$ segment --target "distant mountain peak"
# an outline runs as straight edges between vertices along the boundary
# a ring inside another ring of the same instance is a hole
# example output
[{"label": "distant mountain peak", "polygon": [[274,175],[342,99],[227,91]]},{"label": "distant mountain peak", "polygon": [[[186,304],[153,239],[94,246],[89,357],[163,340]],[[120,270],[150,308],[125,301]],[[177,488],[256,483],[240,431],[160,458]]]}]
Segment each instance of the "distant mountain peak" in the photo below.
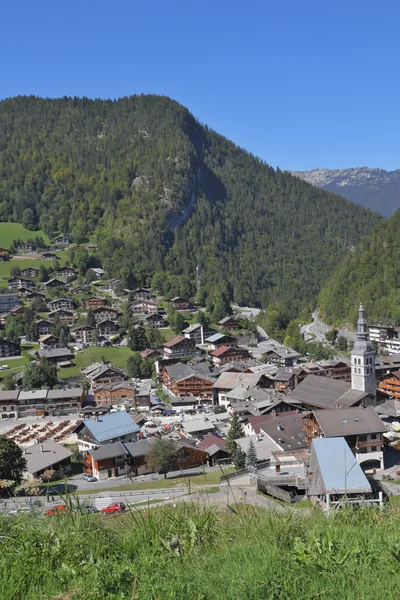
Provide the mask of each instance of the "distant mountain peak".
[{"label": "distant mountain peak", "polygon": [[318,168],[307,171],[294,171],[290,173],[315,186],[338,194],[356,203],[379,212],[385,216],[390,216],[400,205],[400,169],[391,171],[364,166],[345,169],[332,169]]}]

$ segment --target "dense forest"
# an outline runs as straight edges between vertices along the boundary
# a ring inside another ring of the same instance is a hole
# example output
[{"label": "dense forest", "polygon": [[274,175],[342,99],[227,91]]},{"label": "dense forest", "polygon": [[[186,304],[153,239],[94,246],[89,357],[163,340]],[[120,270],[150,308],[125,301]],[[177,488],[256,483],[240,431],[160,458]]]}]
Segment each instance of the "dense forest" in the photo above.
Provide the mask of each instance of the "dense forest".
[{"label": "dense forest", "polygon": [[290,316],[296,316],[302,308],[312,305],[323,284],[343,255],[379,222],[378,215],[330,193],[317,189],[285,172],[274,169],[200,123],[183,107],[164,96],[132,96],[113,101],[66,98],[52,100],[33,97],[17,97],[0,102],[0,221],[19,221],[32,230],[40,228],[50,237],[59,233],[69,235],[77,245],[89,241],[98,245],[98,259],[108,274],[121,277],[126,287],[152,282],[160,291],[173,290],[175,294],[195,296],[196,290],[195,272],[198,265],[201,285],[199,300],[215,302],[216,298],[264,307],[274,304],[284,307]]},{"label": "dense forest", "polygon": [[330,324],[337,324],[345,322],[355,323],[357,318],[357,305],[362,301],[369,321],[387,324],[400,325],[400,211],[396,211],[391,218],[378,224],[369,236],[364,237],[355,248],[355,249],[344,257],[323,288],[319,296],[319,301],[323,318]]}]

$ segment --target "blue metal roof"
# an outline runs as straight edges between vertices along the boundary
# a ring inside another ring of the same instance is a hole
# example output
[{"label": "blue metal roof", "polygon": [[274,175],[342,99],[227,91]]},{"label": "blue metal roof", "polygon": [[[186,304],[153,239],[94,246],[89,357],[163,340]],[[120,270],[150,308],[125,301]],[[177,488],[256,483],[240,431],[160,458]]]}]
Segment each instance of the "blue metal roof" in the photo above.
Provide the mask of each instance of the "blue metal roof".
[{"label": "blue metal roof", "polygon": [[132,434],[138,432],[140,428],[126,411],[119,412],[113,413],[107,415],[99,416],[97,420],[91,419],[84,421],[84,424],[97,441],[101,442],[110,439],[125,435]]},{"label": "blue metal roof", "polygon": [[211,342],[211,343],[219,340],[225,337],[226,337],[226,335],[219,333],[217,333],[211,336],[206,339],[207,342]]},{"label": "blue metal roof", "polygon": [[312,444],[327,493],[365,493],[371,491],[370,485],[366,477],[346,441],[343,437],[337,437],[335,438],[321,438],[313,439]]}]

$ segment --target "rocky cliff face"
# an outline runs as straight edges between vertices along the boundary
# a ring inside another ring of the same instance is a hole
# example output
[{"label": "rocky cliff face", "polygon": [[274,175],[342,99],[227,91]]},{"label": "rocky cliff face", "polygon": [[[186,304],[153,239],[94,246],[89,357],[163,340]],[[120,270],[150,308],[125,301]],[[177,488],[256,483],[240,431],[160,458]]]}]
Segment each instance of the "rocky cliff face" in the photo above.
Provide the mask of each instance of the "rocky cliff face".
[{"label": "rocky cliff face", "polygon": [[390,171],[376,168],[360,167],[340,170],[332,170],[320,168],[309,171],[292,172],[292,174],[316,186],[340,195],[356,203],[376,211],[387,217],[400,207],[400,170]]}]

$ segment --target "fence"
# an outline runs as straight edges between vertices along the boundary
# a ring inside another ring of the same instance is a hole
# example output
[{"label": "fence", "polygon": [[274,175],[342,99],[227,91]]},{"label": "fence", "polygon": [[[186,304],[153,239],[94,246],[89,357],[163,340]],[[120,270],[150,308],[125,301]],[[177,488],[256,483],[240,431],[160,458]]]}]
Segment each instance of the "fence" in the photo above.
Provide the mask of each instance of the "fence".
[{"label": "fence", "polygon": [[221,475],[220,479],[220,483],[222,483],[239,476],[244,475],[249,473],[248,469],[244,467],[244,469],[239,470],[229,473]]},{"label": "fence", "polygon": [[281,500],[287,503],[292,503],[292,495],[288,492],[266,482],[258,478],[257,483],[257,489],[271,496]]}]

